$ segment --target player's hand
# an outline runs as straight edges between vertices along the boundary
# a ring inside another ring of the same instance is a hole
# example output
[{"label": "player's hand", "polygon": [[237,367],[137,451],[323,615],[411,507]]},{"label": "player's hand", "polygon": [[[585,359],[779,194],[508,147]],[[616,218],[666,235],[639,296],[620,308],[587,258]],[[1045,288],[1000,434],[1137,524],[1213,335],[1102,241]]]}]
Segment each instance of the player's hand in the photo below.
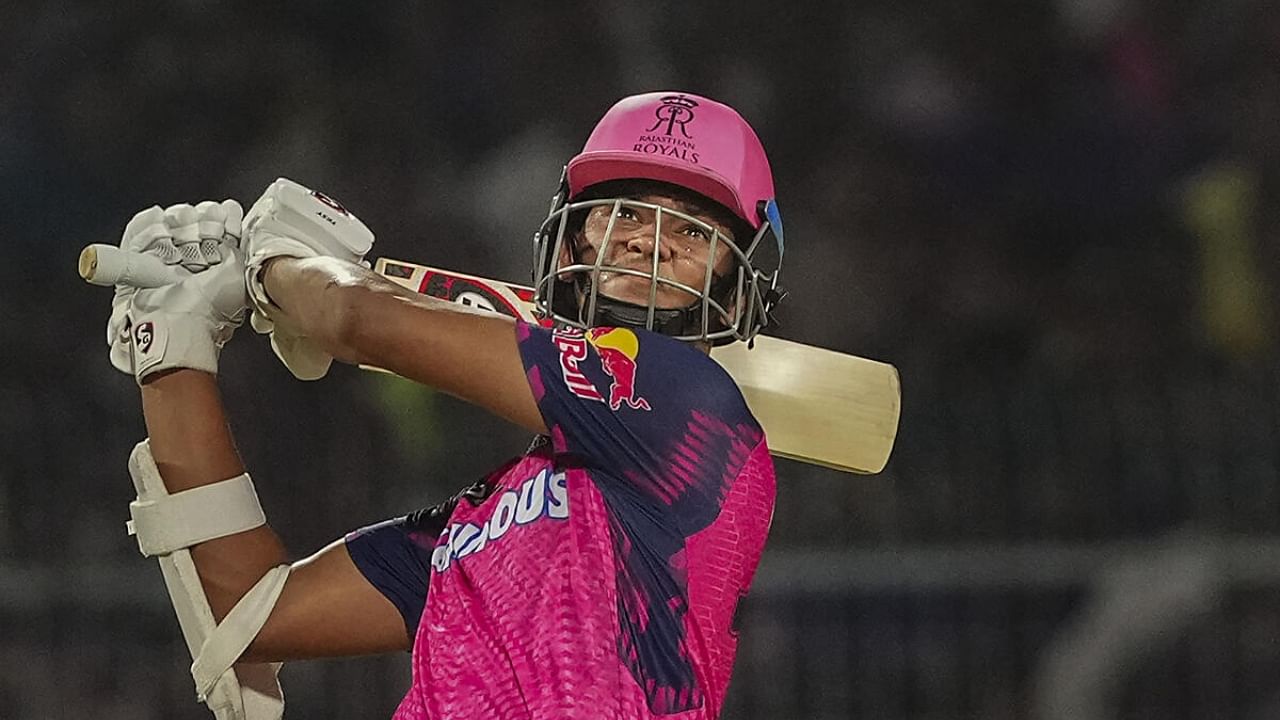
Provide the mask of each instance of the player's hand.
[{"label": "player's hand", "polygon": [[172,269],[173,282],[154,288],[140,288],[117,284],[107,331],[111,362],[118,370],[134,374],[139,383],[157,371],[182,367],[216,373],[218,352],[242,321],[247,302],[243,278],[244,264],[240,244],[243,210],[235,200],[206,201],[197,205],[177,204],[163,210],[156,205],[139,213],[126,225],[120,248],[126,252],[155,256]]},{"label": "player's hand", "polygon": [[289,324],[288,319],[271,301],[262,282],[262,271],[267,261],[279,257],[332,257],[367,266],[363,259],[374,243],[374,235],[361,221],[334,200],[288,179],[280,178],[270,185],[244,218],[247,260],[246,278],[252,309],[251,325],[258,333],[270,333],[273,350],[289,370],[300,379],[311,380],[324,377],[333,359],[310,339]]}]

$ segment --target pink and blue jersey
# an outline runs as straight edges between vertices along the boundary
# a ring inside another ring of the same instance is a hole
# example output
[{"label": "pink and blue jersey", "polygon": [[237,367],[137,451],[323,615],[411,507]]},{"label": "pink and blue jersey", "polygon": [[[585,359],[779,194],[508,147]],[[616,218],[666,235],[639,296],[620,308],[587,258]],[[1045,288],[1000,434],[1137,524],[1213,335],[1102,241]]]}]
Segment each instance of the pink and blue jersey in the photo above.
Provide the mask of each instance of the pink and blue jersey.
[{"label": "pink and blue jersey", "polygon": [[759,562],[774,507],[775,479],[763,432],[729,375],[710,358],[683,343],[647,331],[611,328],[554,331],[523,324],[517,327],[520,353],[549,434],[528,451],[440,506],[352,533],[346,543],[358,567],[401,611],[414,637],[412,686],[395,715],[397,719],[510,718],[716,718],[721,712],[736,649],[735,615]]}]

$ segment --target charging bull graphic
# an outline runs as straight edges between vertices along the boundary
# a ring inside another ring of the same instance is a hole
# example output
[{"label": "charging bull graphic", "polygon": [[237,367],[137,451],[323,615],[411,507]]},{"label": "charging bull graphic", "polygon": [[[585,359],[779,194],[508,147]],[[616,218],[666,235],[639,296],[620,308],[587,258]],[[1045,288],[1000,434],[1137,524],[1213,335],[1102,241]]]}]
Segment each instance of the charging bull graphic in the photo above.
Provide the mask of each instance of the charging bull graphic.
[{"label": "charging bull graphic", "polygon": [[633,330],[622,328],[593,328],[586,331],[586,338],[596,350],[604,370],[612,379],[609,394],[609,405],[612,410],[618,410],[624,401],[631,409],[650,411],[651,408],[647,400],[638,394],[636,386],[636,359],[639,349],[639,342]]}]

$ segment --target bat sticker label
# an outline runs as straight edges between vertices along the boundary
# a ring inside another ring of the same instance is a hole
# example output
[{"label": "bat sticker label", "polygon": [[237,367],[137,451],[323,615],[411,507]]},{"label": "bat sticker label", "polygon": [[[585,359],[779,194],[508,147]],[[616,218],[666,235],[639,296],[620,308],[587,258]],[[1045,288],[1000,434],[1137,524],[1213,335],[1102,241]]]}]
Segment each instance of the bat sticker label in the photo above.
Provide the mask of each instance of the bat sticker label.
[{"label": "bat sticker label", "polygon": [[406,265],[388,262],[384,267],[383,271],[386,276],[407,279],[413,277],[414,268]]},{"label": "bat sticker label", "polygon": [[455,302],[464,306],[479,308],[491,312],[498,312],[498,310],[492,302],[486,297],[479,293],[468,291],[464,291],[458,293],[454,299]]}]

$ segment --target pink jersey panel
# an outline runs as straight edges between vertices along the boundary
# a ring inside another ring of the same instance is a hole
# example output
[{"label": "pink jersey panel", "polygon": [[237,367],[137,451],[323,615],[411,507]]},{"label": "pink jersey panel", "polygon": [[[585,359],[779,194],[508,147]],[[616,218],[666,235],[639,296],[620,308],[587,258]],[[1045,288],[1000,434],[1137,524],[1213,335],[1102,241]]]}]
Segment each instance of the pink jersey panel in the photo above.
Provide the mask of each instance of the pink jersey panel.
[{"label": "pink jersey panel", "polygon": [[434,557],[426,608],[415,639],[412,687],[394,716],[400,720],[455,718],[585,718],[610,718],[717,718],[727,687],[737,640],[730,628],[737,602],[746,589],[759,559],[772,510],[775,487],[771,461],[762,442],[731,488],[717,521],[689,539],[682,559],[688,574],[690,611],[685,620],[695,670],[705,698],[703,707],[672,715],[653,714],[641,687],[621,659],[615,561],[608,508],[585,470],[556,471],[549,457],[527,455],[496,481],[495,491],[478,506],[460,501]]},{"label": "pink jersey panel", "polygon": [[689,623],[694,647],[701,651],[703,662],[695,666],[706,673],[699,679],[708,689],[712,712],[708,717],[716,717],[725,698],[739,638],[732,628],[738,603],[749,588],[764,548],[775,503],[776,483],[773,464],[765,443],[756,447],[725,500],[719,516],[712,525],[689,539],[687,545],[690,604]]}]

